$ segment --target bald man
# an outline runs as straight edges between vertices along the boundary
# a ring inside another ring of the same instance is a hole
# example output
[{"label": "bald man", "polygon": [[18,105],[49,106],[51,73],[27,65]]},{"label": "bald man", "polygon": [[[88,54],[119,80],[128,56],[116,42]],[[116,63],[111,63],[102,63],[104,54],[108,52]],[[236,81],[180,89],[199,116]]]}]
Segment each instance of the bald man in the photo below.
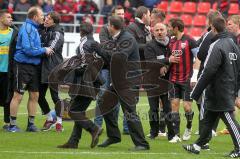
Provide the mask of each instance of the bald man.
[{"label": "bald man", "polygon": [[[167,69],[168,65],[171,63],[178,63],[178,57],[170,56],[170,58],[167,58],[170,53],[169,45],[170,39],[167,35],[167,26],[161,23],[156,23],[153,27],[153,33],[154,39],[147,43],[145,48],[144,51],[145,60],[147,61],[160,62],[164,64],[165,64],[165,66],[161,68],[159,68],[159,73],[161,73],[163,79],[168,80]],[[149,95],[148,98],[150,107],[149,114],[150,132],[150,136],[148,136],[152,139],[156,138],[158,136],[159,128],[159,100],[161,99],[163,106],[163,111],[165,114],[165,122],[167,123],[168,131],[168,140],[172,139],[174,135],[173,130],[171,126],[171,122],[166,118],[171,111],[170,101],[168,99],[168,93],[166,92],[165,94],[158,96],[150,97]]]}]

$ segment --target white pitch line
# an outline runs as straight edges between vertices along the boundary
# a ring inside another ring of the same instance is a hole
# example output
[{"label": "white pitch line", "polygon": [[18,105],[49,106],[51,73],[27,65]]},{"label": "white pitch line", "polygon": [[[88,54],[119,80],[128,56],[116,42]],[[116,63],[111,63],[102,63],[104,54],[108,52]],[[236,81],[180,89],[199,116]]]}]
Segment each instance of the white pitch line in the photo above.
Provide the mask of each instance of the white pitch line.
[{"label": "white pitch line", "polygon": [[[181,155],[185,155],[189,153],[185,152],[187,153],[173,153],[175,152],[169,153],[160,153],[148,152],[150,153],[144,152],[128,152],[130,153],[124,152],[94,152],[90,151],[74,152],[54,152],[42,151],[38,152],[32,151],[0,151],[0,155],[1,153],[5,153],[22,154],[46,154],[63,155],[78,155],[82,154],[93,155],[174,155],[172,156]],[[206,154],[201,154],[204,155],[224,155],[224,153],[208,153]]]},{"label": "white pitch line", "polygon": [[[17,115],[28,115],[28,113],[17,113]],[[38,115],[39,115],[43,114],[40,112],[35,113]],[[4,116],[5,115],[1,113],[0,116]]]},{"label": "white pitch line", "polygon": [[[139,104],[136,106],[148,106],[150,104]],[[28,115],[28,113],[17,113],[17,115]],[[40,112],[35,113],[39,115],[40,114],[41,115],[43,113]],[[3,116],[5,114],[1,113],[0,112],[0,116]]]}]

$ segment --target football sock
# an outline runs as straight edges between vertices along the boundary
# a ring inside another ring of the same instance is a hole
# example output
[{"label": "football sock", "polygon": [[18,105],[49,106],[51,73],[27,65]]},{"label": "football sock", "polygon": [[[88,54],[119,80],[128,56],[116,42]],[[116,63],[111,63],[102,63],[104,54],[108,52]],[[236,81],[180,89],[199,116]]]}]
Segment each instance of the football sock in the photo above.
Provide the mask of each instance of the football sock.
[{"label": "football sock", "polygon": [[35,117],[33,116],[29,116],[28,119],[28,126],[33,125],[34,125],[34,121]]},{"label": "football sock", "polygon": [[57,123],[63,124],[62,123],[62,118],[57,116]]},{"label": "football sock", "polygon": [[48,121],[53,121],[53,118],[51,114],[51,110],[50,112],[46,114],[47,120]]},{"label": "football sock", "polygon": [[10,126],[11,128],[15,126],[16,125],[16,121],[17,117],[11,116],[10,117]]},{"label": "football sock", "polygon": [[185,115],[187,122],[187,128],[190,129],[192,128],[192,122],[194,114],[194,112],[192,111],[188,112],[186,112]]}]

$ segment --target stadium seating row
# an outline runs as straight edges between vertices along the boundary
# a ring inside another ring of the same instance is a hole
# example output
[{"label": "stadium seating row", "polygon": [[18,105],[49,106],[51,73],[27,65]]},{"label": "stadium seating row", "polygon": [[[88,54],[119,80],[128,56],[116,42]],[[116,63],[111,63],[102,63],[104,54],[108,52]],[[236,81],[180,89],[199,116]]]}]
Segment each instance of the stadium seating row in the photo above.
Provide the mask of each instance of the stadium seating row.
[{"label": "stadium seating row", "polygon": [[[183,20],[185,25],[187,26],[191,26],[191,25],[195,26],[202,27],[206,26],[206,16],[204,15],[197,15],[195,16],[187,14],[182,14],[181,17],[182,21]],[[166,18],[166,22],[167,21],[172,18],[175,17],[180,17],[176,14],[167,14]]]},{"label": "stadium seating row", "polygon": [[[188,13],[193,14],[197,13],[202,14],[206,14],[208,13],[210,9],[217,9],[217,3],[215,2],[212,7],[210,2],[198,2],[200,3],[194,2],[188,2],[174,1],[170,2],[166,1],[162,1],[158,6],[158,8],[160,8],[166,12],[175,13]],[[238,14],[239,12],[239,4],[237,3],[231,3],[230,5],[229,14]]]}]

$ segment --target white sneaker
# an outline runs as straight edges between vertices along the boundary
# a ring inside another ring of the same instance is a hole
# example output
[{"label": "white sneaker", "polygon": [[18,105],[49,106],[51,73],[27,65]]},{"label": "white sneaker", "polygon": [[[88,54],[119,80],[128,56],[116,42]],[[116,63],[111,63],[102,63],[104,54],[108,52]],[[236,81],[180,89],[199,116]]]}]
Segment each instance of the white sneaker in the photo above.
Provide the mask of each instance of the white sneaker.
[{"label": "white sneaker", "polygon": [[191,138],[191,134],[192,130],[187,128],[186,128],[184,133],[183,136],[183,141],[186,141],[190,139]]},{"label": "white sneaker", "polygon": [[166,137],[167,135],[167,133],[165,133],[167,132],[163,133],[160,131],[159,130],[158,136],[161,137]]},{"label": "white sneaker", "polygon": [[199,135],[199,131],[198,130],[193,134],[198,135]]},{"label": "white sneaker", "polygon": [[179,136],[175,135],[169,142],[170,143],[174,143],[181,142],[181,138]]},{"label": "white sneaker", "polygon": [[217,135],[217,134],[213,129],[212,131],[212,137],[216,137]]}]

